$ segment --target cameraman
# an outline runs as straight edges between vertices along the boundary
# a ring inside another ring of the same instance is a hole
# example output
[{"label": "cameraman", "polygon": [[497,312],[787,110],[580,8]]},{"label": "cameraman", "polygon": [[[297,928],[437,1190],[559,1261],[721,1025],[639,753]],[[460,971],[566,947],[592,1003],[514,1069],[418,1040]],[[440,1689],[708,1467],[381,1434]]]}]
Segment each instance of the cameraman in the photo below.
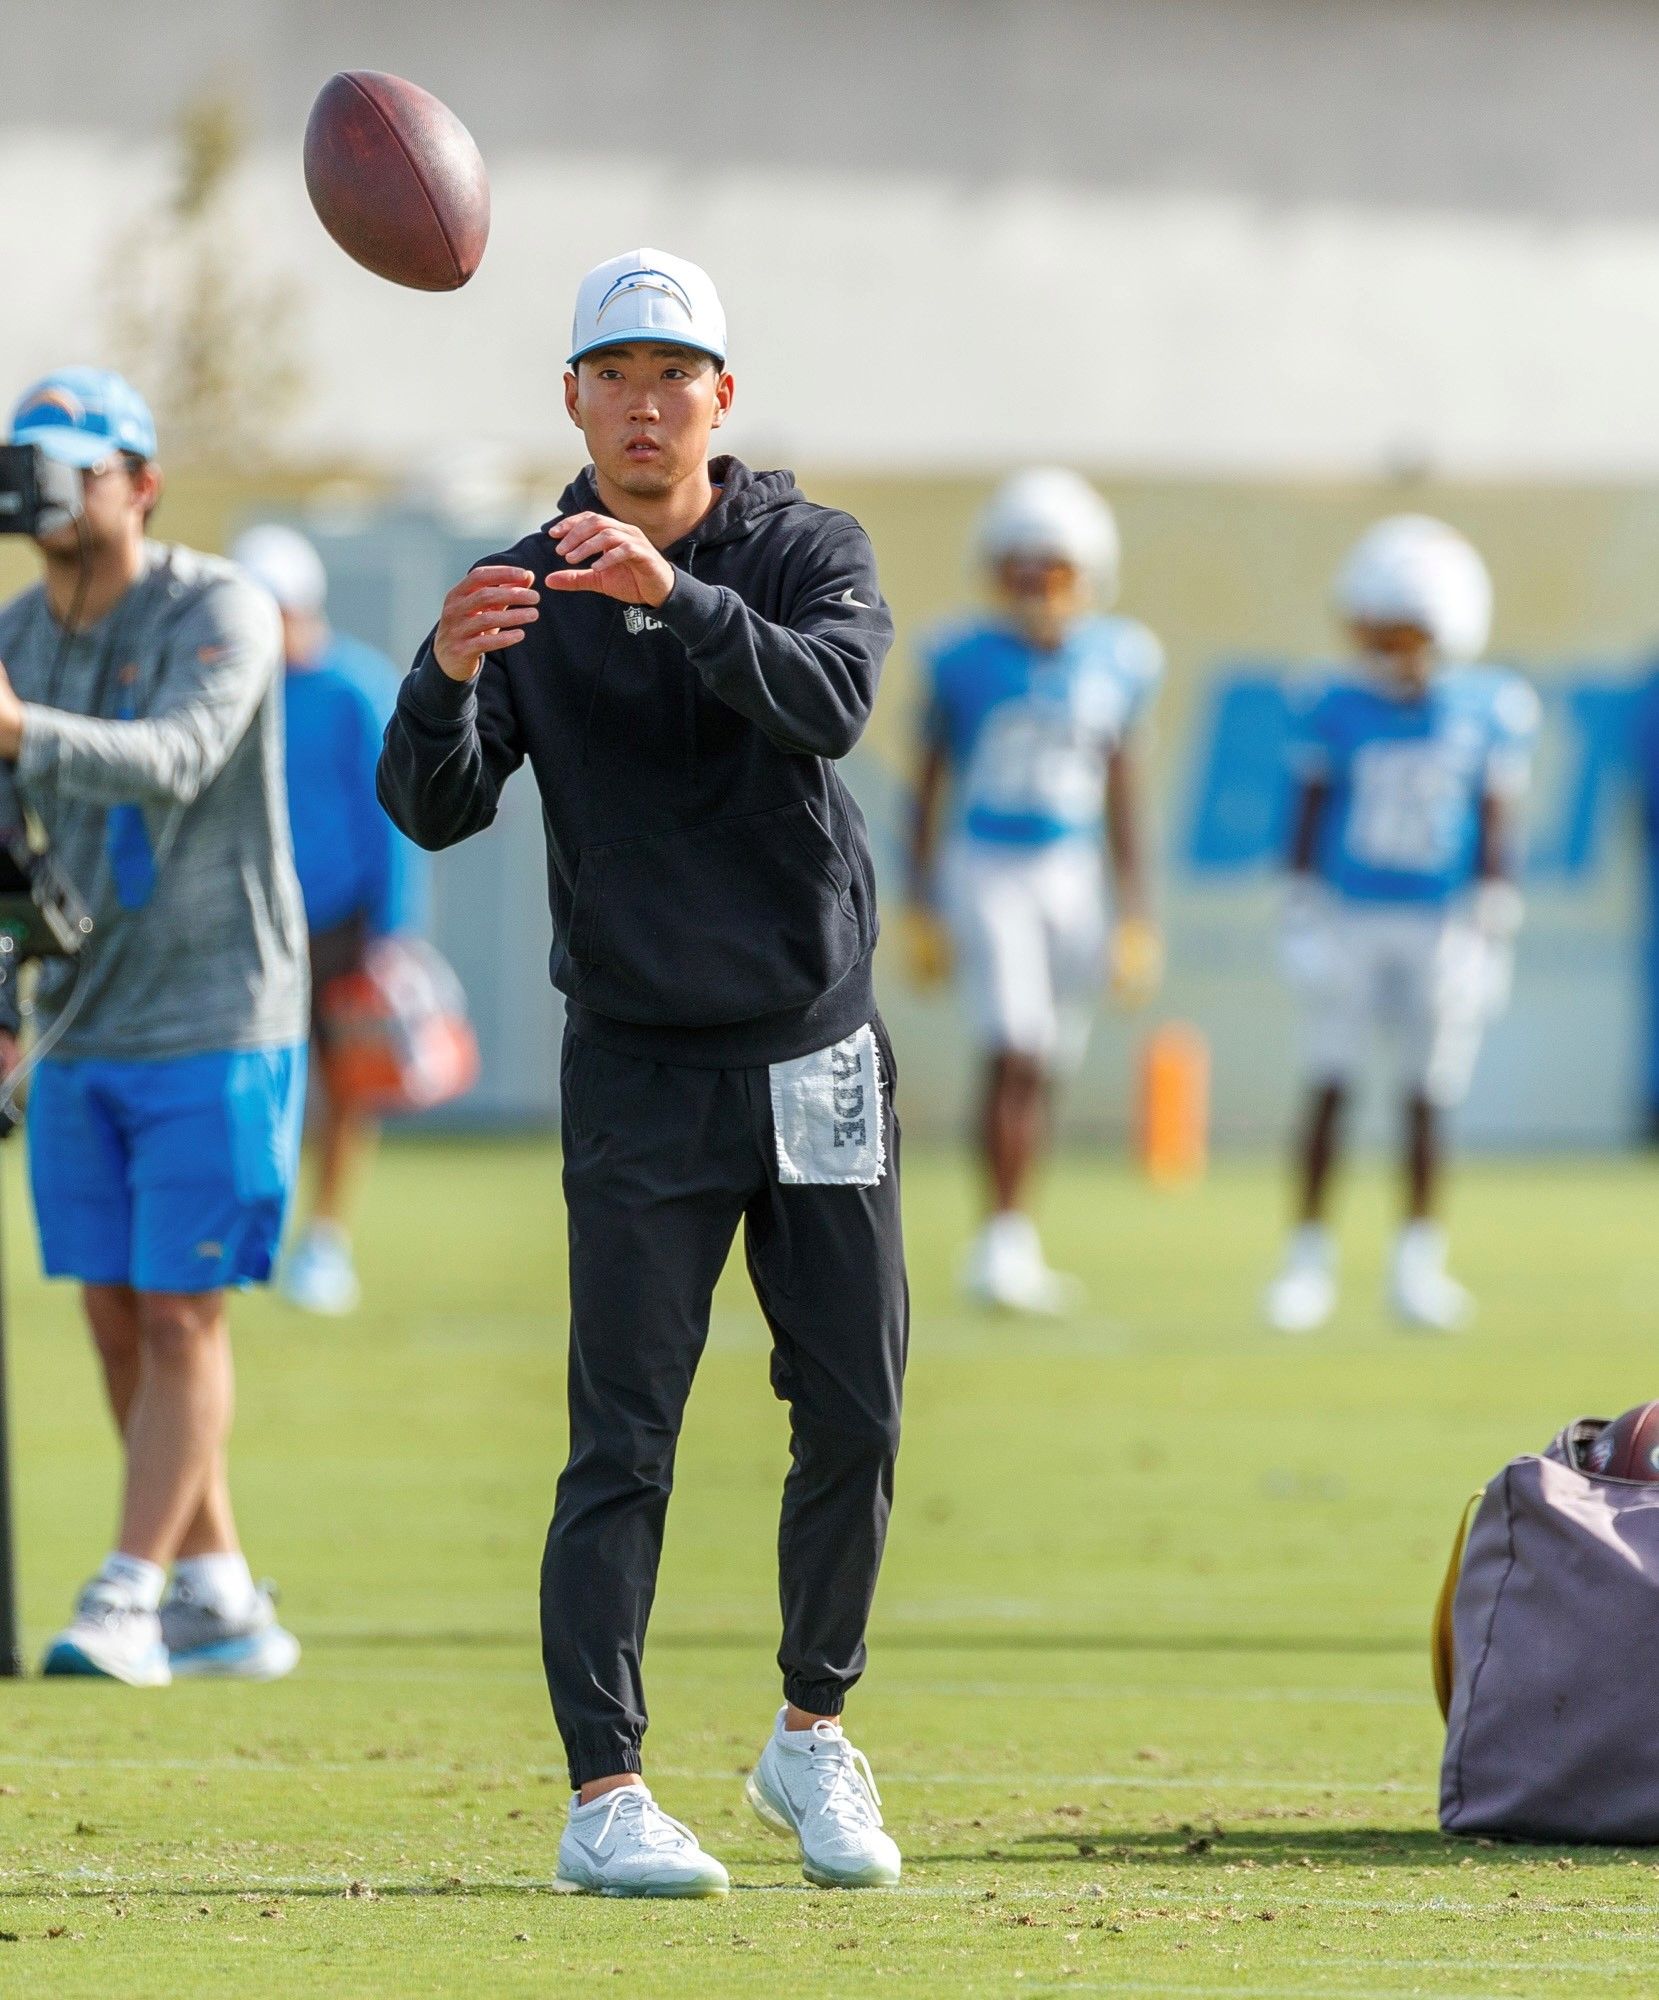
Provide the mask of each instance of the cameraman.
[{"label": "cameraman", "polygon": [[[44,580],[0,609],[0,759],[95,918],[94,938],[78,964],[48,963],[35,994],[40,1054],[28,1110],[30,1174],[46,1273],[77,1279],[127,1459],[117,1544],[47,1652],[43,1670],[155,1685],[187,1672],[269,1678],[290,1671],[299,1654],[240,1552],[225,1472],[233,1383],[224,1291],[268,1278],[297,1158],[307,1016],[304,926],[283,798],[280,632],[271,601],[228,562],[148,540],[145,527],[162,491],[152,417],[119,375],[77,367],[46,378],[22,398],[10,439],[81,471],[83,518],[36,534]],[[15,1063],[16,997],[11,994],[3,1061]]]}]

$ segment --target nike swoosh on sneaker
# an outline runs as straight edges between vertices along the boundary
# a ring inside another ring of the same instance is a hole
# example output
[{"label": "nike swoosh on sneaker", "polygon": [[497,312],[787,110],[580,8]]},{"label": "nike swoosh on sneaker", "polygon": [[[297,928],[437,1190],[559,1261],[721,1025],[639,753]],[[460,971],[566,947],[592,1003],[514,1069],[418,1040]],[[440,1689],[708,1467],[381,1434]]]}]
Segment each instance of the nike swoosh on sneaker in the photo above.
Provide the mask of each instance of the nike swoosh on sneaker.
[{"label": "nike swoosh on sneaker", "polygon": [[605,1865],[604,1856],[600,1850],[590,1845],[574,1832],[567,1829],[566,1836],[572,1845],[597,1868],[601,1868]]}]

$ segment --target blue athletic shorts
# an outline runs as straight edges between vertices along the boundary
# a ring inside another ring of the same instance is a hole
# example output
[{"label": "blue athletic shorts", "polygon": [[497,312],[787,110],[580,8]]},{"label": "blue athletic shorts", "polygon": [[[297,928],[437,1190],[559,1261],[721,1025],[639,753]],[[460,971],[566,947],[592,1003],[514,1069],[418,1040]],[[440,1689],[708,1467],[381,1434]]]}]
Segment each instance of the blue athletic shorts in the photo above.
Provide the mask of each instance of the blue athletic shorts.
[{"label": "blue athletic shorts", "polygon": [[48,1276],[188,1294],[265,1281],[272,1269],[297,1168],[305,1095],[304,1046],[218,1052],[149,1061],[45,1060],[32,1081],[27,1114],[29,1164],[43,1263]]}]

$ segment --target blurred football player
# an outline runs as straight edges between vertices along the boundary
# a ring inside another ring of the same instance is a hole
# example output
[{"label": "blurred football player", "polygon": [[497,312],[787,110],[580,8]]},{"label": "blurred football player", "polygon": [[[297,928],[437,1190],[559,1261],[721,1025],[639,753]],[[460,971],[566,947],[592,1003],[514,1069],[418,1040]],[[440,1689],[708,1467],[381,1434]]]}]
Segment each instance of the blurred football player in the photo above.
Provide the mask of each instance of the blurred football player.
[{"label": "blurred football player", "polygon": [[279,1284],[288,1301],[314,1313],[337,1315],[353,1311],[360,1297],[349,1226],[351,1196],[372,1154],[377,1125],[341,1087],[331,1067],[326,996],[333,980],[361,969],[369,946],[378,938],[401,935],[421,926],[426,883],[426,860],[392,824],[375,797],[375,768],[400,677],[390,661],[370,647],[331,630],[325,614],[328,579],[321,558],[306,536],[283,524],[265,523],[246,531],[231,551],[233,559],[274,597],[281,613],[284,640],[287,793],[296,865],[305,906],[311,971],[311,1034],[320,1094],[311,1214],[279,1267]]},{"label": "blurred football player", "polygon": [[1446,1270],[1446,1237],[1437,1220],[1445,1114],[1466,1096],[1485,1025],[1506,1006],[1522,902],[1516,882],[1516,810],[1527,781],[1539,703],[1519,676],[1476,663],[1488,642],[1491,582],[1476,549],[1447,525],[1419,516],[1380,521],[1354,547],[1336,579],[1336,606],[1355,651],[1352,665],[1329,680],[1307,709],[1294,749],[1297,784],[1283,953],[1286,974],[1304,1002],[1309,1103],[1299,1147],[1299,1220],[1264,1304],[1270,1324],[1284,1332],[1310,1332],[1326,1322],[1337,1302],[1336,1257],[1325,1223],[1329,1185],[1351,1086],[1375,1031],[1392,1043],[1403,1101],[1406,1217],[1391,1257],[1390,1301],[1407,1326],[1447,1332],[1467,1322],[1473,1301]]},{"label": "blurred football player", "polygon": [[[1112,513],[1092,487],[1067,469],[1033,469],[1008,479],[980,520],[976,551],[995,596],[992,612],[948,628],[925,648],[927,691],[904,927],[913,977],[922,985],[940,981],[956,961],[985,1062],[980,1134],[989,1215],[968,1256],[964,1285],[982,1303],[1035,1314],[1062,1311],[1076,1286],[1049,1269],[1029,1207],[1034,1167],[1049,1135],[1053,1086],[1079,1066],[1104,984],[1126,1005],[1146,1001],[1162,976],[1162,945],[1147,908],[1139,828],[1136,729],[1155,696],[1164,665],[1159,641],[1140,623],[1102,613],[1117,589],[1118,539]],[[946,790],[950,793],[950,832],[939,839]]]}]

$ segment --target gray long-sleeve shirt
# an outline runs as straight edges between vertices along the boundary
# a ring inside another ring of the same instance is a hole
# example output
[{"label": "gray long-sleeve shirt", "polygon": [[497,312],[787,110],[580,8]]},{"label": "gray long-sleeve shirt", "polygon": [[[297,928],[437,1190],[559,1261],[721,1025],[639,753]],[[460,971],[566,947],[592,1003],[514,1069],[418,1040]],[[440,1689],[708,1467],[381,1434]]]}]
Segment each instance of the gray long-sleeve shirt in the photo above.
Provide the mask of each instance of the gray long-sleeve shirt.
[{"label": "gray long-sleeve shirt", "polygon": [[[105,618],[67,641],[37,585],[0,608],[0,659],[25,706],[16,788],[48,834],[55,860],[91,905],[97,927],[80,974],[88,989],[55,1053],[67,1058],[146,1059],[298,1042],[307,1032],[306,934],[288,827],[283,760],[281,632],[271,599],[230,563],[187,549],[146,543],[144,574]],[[52,962],[42,972],[35,1003],[43,1027],[56,1015],[69,988],[69,967]]]}]

